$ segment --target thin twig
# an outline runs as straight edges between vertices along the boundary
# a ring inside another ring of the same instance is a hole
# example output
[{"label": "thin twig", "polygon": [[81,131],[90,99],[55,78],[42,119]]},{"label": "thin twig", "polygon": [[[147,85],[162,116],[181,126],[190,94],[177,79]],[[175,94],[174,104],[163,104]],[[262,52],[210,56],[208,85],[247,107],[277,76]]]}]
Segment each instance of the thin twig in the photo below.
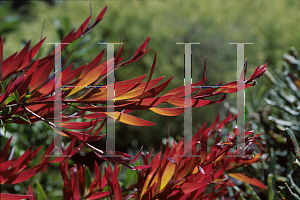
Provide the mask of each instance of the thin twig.
[{"label": "thin twig", "polygon": [[[120,44],[122,39],[122,34],[121,32],[120,39]],[[120,52],[121,45],[119,45],[119,50]]]},{"label": "thin twig", "polygon": [[[0,80],[3,85],[3,77],[2,64],[2,60],[3,60],[2,56],[3,52],[2,53],[2,48],[0,48]],[[1,37],[1,42],[2,44],[3,37]]]},{"label": "thin twig", "polygon": [[[40,40],[42,40],[42,37],[45,24],[46,18],[46,16],[45,16],[43,25],[41,33],[41,37]],[[40,49],[41,50],[40,48],[37,56],[38,59],[40,53]]]},{"label": "thin twig", "polygon": [[[0,64],[0,81],[2,85],[3,83],[3,78],[2,65],[2,60],[1,62],[2,58],[1,57]],[[1,55],[1,51],[0,53]]]},{"label": "thin twig", "polygon": [[55,124],[49,121],[38,115],[26,107],[27,106],[22,105],[23,108],[27,111],[35,116],[45,122],[53,128],[55,128],[53,127],[57,128]]},{"label": "thin twig", "polygon": [[[53,103],[57,102],[61,102],[61,101],[57,101],[47,100],[47,101],[31,102],[24,103],[12,104],[0,107],[0,111],[10,107],[14,107],[18,106],[19,107],[23,105],[27,106],[29,105],[42,104]],[[62,104],[63,103],[77,103],[71,100],[62,100]]]},{"label": "thin twig", "polygon": [[[92,15],[92,11],[91,2],[90,0],[90,17]],[[89,27],[91,23],[91,18],[89,21]]]}]

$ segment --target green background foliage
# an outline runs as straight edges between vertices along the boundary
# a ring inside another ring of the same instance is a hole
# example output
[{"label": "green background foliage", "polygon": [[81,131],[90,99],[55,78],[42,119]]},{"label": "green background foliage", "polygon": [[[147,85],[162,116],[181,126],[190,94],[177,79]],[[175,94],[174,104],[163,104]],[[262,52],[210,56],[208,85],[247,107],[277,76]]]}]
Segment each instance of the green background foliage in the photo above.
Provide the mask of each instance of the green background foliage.
[{"label": "green background foliage", "polygon": [[[295,46],[299,51],[300,47],[299,36],[300,28],[298,24],[300,18],[299,1],[288,0],[240,1],[236,0],[226,1],[215,0],[209,1],[146,1],[91,1],[93,18],[107,5],[108,9],[103,20],[95,29],[85,37],[68,46],[63,57],[64,58],[75,48],[73,55],[68,59],[67,66],[75,61],[74,69],[92,60],[105,47],[98,42],[119,42],[121,33],[124,46],[123,55],[127,60],[148,35],[152,37],[148,46],[152,48],[143,58],[132,65],[120,68],[116,72],[115,76],[117,81],[132,79],[145,74],[149,74],[156,49],[157,53],[157,63],[153,78],[165,76],[165,80],[174,74],[173,79],[166,90],[183,85],[184,63],[184,45],[176,45],[176,42],[200,42],[200,45],[194,45],[192,50],[193,56],[193,82],[201,80],[205,55],[207,58],[207,85],[215,85],[221,81],[228,82],[236,80],[236,45],[229,45],[230,42],[252,42],[254,45],[245,45],[245,55],[248,59],[248,78],[257,65],[268,63],[268,68],[273,70],[282,66],[282,56],[290,46]],[[0,34],[4,36],[4,59],[22,48],[27,41],[31,40],[31,45],[36,44],[40,39],[45,16],[46,21],[42,36],[47,36],[45,43],[57,42],[74,28],[78,29],[80,24],[90,15],[90,1],[68,1],[47,3],[39,1],[33,1],[15,8],[12,2],[1,2],[0,8],[6,12],[0,12],[1,21]],[[157,123],[152,127],[135,127],[120,123],[116,124],[116,138],[117,150],[138,149],[142,144],[147,151],[153,147],[158,151],[163,137],[167,137],[168,131],[173,138],[180,139],[183,135],[183,115],[175,117],[166,117],[147,111],[134,111],[133,115]],[[21,154],[21,149],[26,149],[32,144],[39,146],[52,138],[51,131],[48,131],[47,125],[40,123],[34,128],[27,125],[9,125],[7,130],[9,134],[14,134],[16,138],[13,144],[17,146],[16,155]],[[217,114],[221,110],[221,119],[225,116],[226,110],[223,103],[193,109],[193,128],[194,132],[207,120],[210,125]],[[256,106],[262,105],[262,95],[271,83],[264,77],[259,80],[257,86],[246,91],[246,106],[250,100]],[[44,44],[39,57],[46,55],[54,49],[53,45]],[[226,100],[233,108],[236,104],[236,94],[228,94]],[[44,189],[49,195],[54,188]],[[251,112],[247,111],[246,116],[250,116]],[[53,194],[52,198],[61,194]],[[100,145],[105,145],[104,139]],[[40,184],[47,184],[43,180]]]}]

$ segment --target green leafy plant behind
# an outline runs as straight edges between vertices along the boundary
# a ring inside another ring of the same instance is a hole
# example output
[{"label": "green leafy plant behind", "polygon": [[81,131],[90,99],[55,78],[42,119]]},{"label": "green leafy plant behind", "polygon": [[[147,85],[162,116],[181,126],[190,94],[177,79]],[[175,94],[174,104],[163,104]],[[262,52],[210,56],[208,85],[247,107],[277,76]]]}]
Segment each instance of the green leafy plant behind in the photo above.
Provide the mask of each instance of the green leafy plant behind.
[{"label": "green leafy plant behind", "polygon": [[272,88],[267,91],[264,97],[265,107],[259,111],[260,115],[260,123],[263,125],[269,139],[267,139],[269,146],[273,146],[268,151],[270,157],[267,182],[269,186],[269,199],[300,199],[300,191],[299,187],[300,181],[299,171],[300,165],[299,161],[300,157],[299,141],[300,141],[300,92],[300,82],[299,77],[300,67],[299,56],[295,48],[291,46],[289,53],[283,56],[284,61],[282,70],[277,69],[265,73],[272,84]]}]

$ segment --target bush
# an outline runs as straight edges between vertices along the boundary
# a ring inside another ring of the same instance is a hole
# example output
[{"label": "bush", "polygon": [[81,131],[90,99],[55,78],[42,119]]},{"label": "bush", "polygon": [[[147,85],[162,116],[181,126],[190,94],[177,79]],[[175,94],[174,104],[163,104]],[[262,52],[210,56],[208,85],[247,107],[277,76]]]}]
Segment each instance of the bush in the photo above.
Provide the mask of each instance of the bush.
[{"label": "bush", "polygon": [[[46,150],[38,162],[31,163],[42,148],[42,146],[31,152],[33,145],[21,152],[18,157],[14,157],[14,148],[9,152],[12,136],[8,140],[1,149],[1,184],[6,185],[5,190],[14,191],[9,189],[11,184],[18,184],[30,179],[41,171],[48,172],[59,163],[61,175],[63,180],[63,195],[65,199],[96,199],[110,197],[110,199],[127,199],[131,198],[140,199],[210,199],[243,196],[243,192],[235,187],[236,183],[229,176],[264,189],[267,189],[260,181],[244,173],[232,172],[235,168],[247,166],[260,161],[264,151],[264,145],[260,144],[260,134],[254,134],[253,130],[240,131],[234,128],[234,136],[228,135],[227,142],[221,142],[222,128],[236,118],[230,114],[220,123],[218,115],[211,127],[207,128],[205,123],[194,136],[191,141],[191,152],[198,157],[175,157],[186,152],[182,140],[177,143],[174,141],[171,148],[168,142],[163,156],[161,151],[151,160],[152,153],[142,153],[142,149],[131,161],[129,154],[120,151],[108,152],[95,147],[90,143],[105,137],[100,132],[109,118],[113,118],[120,122],[135,126],[151,126],[155,124],[128,114],[135,110],[150,110],[158,114],[168,116],[176,116],[184,113],[185,87],[182,86],[169,91],[162,96],[158,96],[168,85],[172,77],[157,86],[163,77],[151,80],[156,63],[156,53],[148,80],[143,82],[144,76],[129,80],[115,82],[114,113],[107,112],[107,84],[102,88],[88,89],[80,86],[92,85],[96,86],[104,82],[105,78],[117,68],[134,63],[150,50],[145,48],[150,40],[150,36],[142,43],[129,60],[122,62],[122,46],[115,58],[100,64],[104,54],[104,49],[89,63],[72,70],[73,63],[66,67],[66,62],[70,54],[62,62],[62,72],[51,73],[57,58],[54,51],[42,58],[35,57],[41,48],[45,38],[29,50],[29,41],[21,51],[3,60],[3,35],[0,46],[1,51],[0,74],[1,85],[0,108],[0,122],[5,133],[6,124],[35,124],[43,121],[59,134]],[[211,88],[204,90],[192,88],[192,100],[193,108],[223,102],[227,94],[237,92],[237,84],[245,84],[245,88],[255,85],[258,78],[262,76],[267,69],[265,64],[263,67],[258,66],[248,80],[233,81],[223,85],[229,87],[220,89]],[[94,172],[95,179],[92,179],[88,168],[80,162],[74,163],[68,174],[69,158],[63,156],[74,156],[82,147],[94,152],[98,159],[109,161],[104,170],[104,176],[101,175],[101,169],[95,159]],[[67,43],[71,43],[90,32],[102,19],[107,7],[105,7],[96,18],[94,23],[90,24],[91,16],[86,19],[77,31],[72,30],[61,42],[61,52],[65,49]],[[1,193],[1,199],[37,199],[44,198],[45,194],[42,185],[38,182],[34,186],[29,184],[26,194],[21,195],[5,193]],[[69,85],[61,90],[61,102],[62,114],[58,117],[54,116],[55,112],[55,77],[60,77],[63,86]],[[234,148],[238,142],[236,134],[244,134],[246,145],[245,149],[236,149],[236,154],[241,157],[232,157],[230,150]],[[118,177],[121,165],[131,170],[126,173],[124,183],[118,181]],[[202,80],[191,85],[196,86],[204,85],[206,79],[206,62],[205,62]],[[56,144],[61,135],[71,139],[67,145]],[[215,136],[211,151],[207,151],[208,140]],[[52,159],[48,155],[53,155],[56,148],[62,156]],[[251,155],[257,145],[259,151],[254,158],[242,155]],[[204,98],[223,95],[219,100],[208,100]],[[238,193],[227,192],[227,187],[233,187]],[[115,69],[107,69],[108,63],[115,63]],[[136,161],[142,154],[143,166]],[[177,107],[158,107],[162,103]],[[59,125],[54,122],[59,118],[63,121]],[[105,157],[111,153],[120,157]],[[114,169],[110,166],[109,162],[115,162]],[[244,68],[247,72],[247,60]],[[82,117],[84,121],[75,121]],[[131,173],[135,178],[130,180]]]}]

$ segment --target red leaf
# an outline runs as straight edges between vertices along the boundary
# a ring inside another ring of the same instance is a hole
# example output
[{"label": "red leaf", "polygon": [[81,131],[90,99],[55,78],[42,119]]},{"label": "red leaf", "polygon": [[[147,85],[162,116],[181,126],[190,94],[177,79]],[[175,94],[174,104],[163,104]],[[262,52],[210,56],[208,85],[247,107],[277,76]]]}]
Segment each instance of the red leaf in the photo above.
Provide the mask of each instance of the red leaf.
[{"label": "red leaf", "polygon": [[84,31],[90,21],[91,17],[91,14],[82,24],[78,30],[77,30],[75,38],[77,38],[81,36],[81,35]]},{"label": "red leaf", "polygon": [[[185,95],[185,86],[181,86],[179,87],[178,87],[174,89],[173,89],[165,94],[164,96],[166,95],[170,95],[170,94],[174,95],[173,98],[175,98],[184,97]],[[203,84],[203,81],[198,81],[200,82],[197,82],[190,85],[192,86],[191,93],[199,89],[192,87],[194,86],[198,86]]]},{"label": "red leaf", "polygon": [[[138,101],[133,105],[129,105],[126,109],[133,110],[139,110],[148,109],[152,107],[156,106],[164,102],[169,99],[173,95],[169,95],[167,96],[157,97],[145,98],[141,99]],[[134,98],[132,101],[135,100]]]},{"label": "red leaf", "polygon": [[76,140],[85,141],[92,141],[101,139],[103,136],[104,135],[96,136],[92,135],[79,132],[70,131],[62,130],[62,132],[58,131],[59,130],[54,129],[55,131],[64,136],[68,136]]},{"label": "red leaf", "polygon": [[109,191],[104,191],[106,192],[102,192],[92,193],[92,194],[87,196],[87,199],[90,200],[95,200],[105,197],[109,195]]},{"label": "red leaf", "polygon": [[7,86],[7,88],[5,92],[0,98],[0,104],[3,103],[4,100],[11,94],[15,92],[17,88],[21,85],[25,78],[25,74],[24,74],[21,76],[11,84],[12,85]]},{"label": "red leaf", "polygon": [[[2,63],[3,62],[3,35],[1,35],[1,41],[0,41],[0,62]],[[1,73],[4,73],[1,71]],[[2,70],[2,69],[1,70]]]},{"label": "red leaf", "polygon": [[50,94],[53,90],[54,92],[54,85],[53,81],[50,81],[48,82],[36,91],[31,95],[31,99],[30,100],[32,101],[36,99],[37,98],[39,99],[45,96],[46,95]]},{"label": "red leaf", "polygon": [[153,62],[150,74],[148,80],[144,89],[142,93],[144,93],[144,92],[146,89],[152,77],[156,63],[157,51],[156,51]]},{"label": "red leaf", "polygon": [[196,190],[201,190],[201,191],[209,184],[206,182],[202,183],[184,183],[180,188],[183,192],[184,194],[188,194]]},{"label": "red leaf", "polygon": [[[22,182],[30,178],[40,171],[40,170],[44,168],[44,165],[39,165],[34,167],[33,167],[26,170],[18,174],[14,174],[9,177],[5,182],[4,180],[4,184],[16,184],[20,182]],[[1,182],[3,185],[2,179]],[[1,175],[2,177],[2,174]]]},{"label": "red leaf", "polygon": [[[63,43],[70,43],[75,40],[75,37],[76,33],[74,33],[75,29],[75,28],[60,42]],[[61,47],[61,52],[62,52],[66,44],[62,44]],[[54,50],[52,54],[52,57],[55,53]]]},{"label": "red leaf", "polygon": [[[41,47],[41,46],[46,38],[45,36],[45,38],[38,42],[26,55],[23,59],[22,64],[19,68],[18,71],[21,71],[29,66],[27,66],[29,63],[34,57]],[[30,67],[32,65],[31,63]]]},{"label": "red leaf", "polygon": [[201,159],[200,163],[201,165],[204,161],[207,155],[207,145],[208,133],[210,129],[207,129],[202,136],[200,140],[201,142]]},{"label": "red leaf", "polygon": [[[2,72],[4,72],[4,69],[7,68],[8,64],[9,66],[10,64],[14,59],[16,56],[18,52],[16,52],[10,56],[2,62],[2,68],[3,66]],[[2,58],[3,60],[3,57]]]},{"label": "red leaf", "polygon": [[8,138],[8,140],[5,144],[0,154],[1,163],[3,163],[6,159],[7,158],[10,145],[11,141],[13,136],[11,136],[9,140]]},{"label": "red leaf", "polygon": [[25,95],[27,91],[27,89],[30,83],[34,72],[35,72],[39,62],[39,58],[37,61],[35,61],[33,65],[25,74],[26,77],[22,84],[19,86],[17,90],[20,98],[19,102],[20,100],[21,102],[23,95]]},{"label": "red leaf", "polygon": [[143,145],[140,150],[136,156],[129,162],[132,163],[138,158],[142,151]]},{"label": "red leaf", "polygon": [[171,77],[166,81],[159,85],[147,91],[137,98],[145,98],[154,97],[156,96],[165,89],[173,77],[173,76]]},{"label": "red leaf", "polygon": [[147,169],[152,167],[152,165],[140,165],[135,167],[134,166],[133,170],[140,170]]},{"label": "red leaf", "polygon": [[120,49],[116,57],[115,58],[115,64],[119,64],[119,62],[123,59],[120,59],[121,54],[124,46],[124,44],[123,44]]},{"label": "red leaf", "polygon": [[95,119],[94,121],[84,122],[65,122],[59,125],[62,126],[64,128],[77,130],[78,129],[85,129],[89,128],[93,126],[95,126],[95,125],[97,121]]},{"label": "red leaf", "polygon": [[[111,59],[111,60],[105,62],[96,67],[95,67],[91,70],[87,72],[83,78],[79,81],[77,85],[80,86],[85,86],[89,85],[95,81],[100,77],[102,72],[107,70],[106,69],[107,65],[110,66],[110,63],[114,62],[114,60],[115,59]],[[76,87],[67,95],[70,96],[74,94],[83,89],[83,87]],[[112,66],[114,66],[114,63],[113,64]],[[108,70],[113,70],[111,69],[110,69]]]},{"label": "red leaf", "polygon": [[30,44],[31,41],[29,41],[16,57],[15,57],[9,65],[4,65],[3,68],[3,79],[5,79],[9,76],[16,72],[21,64],[23,59],[27,53],[29,48]]},{"label": "red leaf", "polygon": [[79,77],[80,79],[84,77],[88,73],[96,67],[100,63],[102,59],[104,54],[105,48],[86,66],[82,72]]},{"label": "red leaf", "polygon": [[19,200],[24,199],[31,198],[34,196],[32,195],[21,195],[11,194],[5,193],[1,193],[1,199],[4,200]]},{"label": "red leaf", "polygon": [[46,64],[45,64],[41,67],[35,71],[30,83],[30,92],[31,92],[38,88],[48,77],[48,76],[52,70],[51,66],[51,62],[53,62],[53,60],[50,60],[52,61]]},{"label": "red leaf", "polygon": [[220,114],[220,112],[215,119],[213,123],[211,128],[213,129],[211,130],[214,130],[219,122]]},{"label": "red leaf", "polygon": [[97,112],[95,113],[87,114],[83,116],[83,119],[96,119],[98,117],[99,118],[106,117],[106,114],[104,113]]},{"label": "red leaf", "polygon": [[27,149],[24,154],[20,157],[17,160],[11,167],[11,169],[15,168],[18,169],[14,172],[22,170],[27,167],[27,166],[40,150],[42,147],[42,146],[37,149],[31,152],[30,153],[31,149],[32,148]]},{"label": "red leaf", "polygon": [[9,165],[10,166],[15,162],[16,158],[15,159],[9,160],[5,162],[1,162],[0,168],[0,172],[2,172],[8,169]]},{"label": "red leaf", "polygon": [[100,12],[95,21],[96,22],[100,22],[98,21],[102,20],[103,17],[107,9],[107,6],[105,6],[105,8]]},{"label": "red leaf", "polygon": [[[109,106],[110,107],[105,106],[89,107],[85,107],[73,106],[81,110],[89,111],[94,112],[106,112],[107,110],[107,108],[113,108]],[[122,110],[127,108],[130,105],[134,104],[136,102],[128,102],[130,103],[124,102],[124,105],[120,104],[122,105],[115,105],[114,108],[115,111],[122,111]],[[122,101],[121,103],[123,103]]]},{"label": "red leaf", "polygon": [[65,69],[62,73],[62,85],[66,85],[74,79],[81,73],[84,68],[85,68],[86,64],[85,64],[81,66],[80,67],[75,69],[68,73],[67,74],[67,69]]}]

